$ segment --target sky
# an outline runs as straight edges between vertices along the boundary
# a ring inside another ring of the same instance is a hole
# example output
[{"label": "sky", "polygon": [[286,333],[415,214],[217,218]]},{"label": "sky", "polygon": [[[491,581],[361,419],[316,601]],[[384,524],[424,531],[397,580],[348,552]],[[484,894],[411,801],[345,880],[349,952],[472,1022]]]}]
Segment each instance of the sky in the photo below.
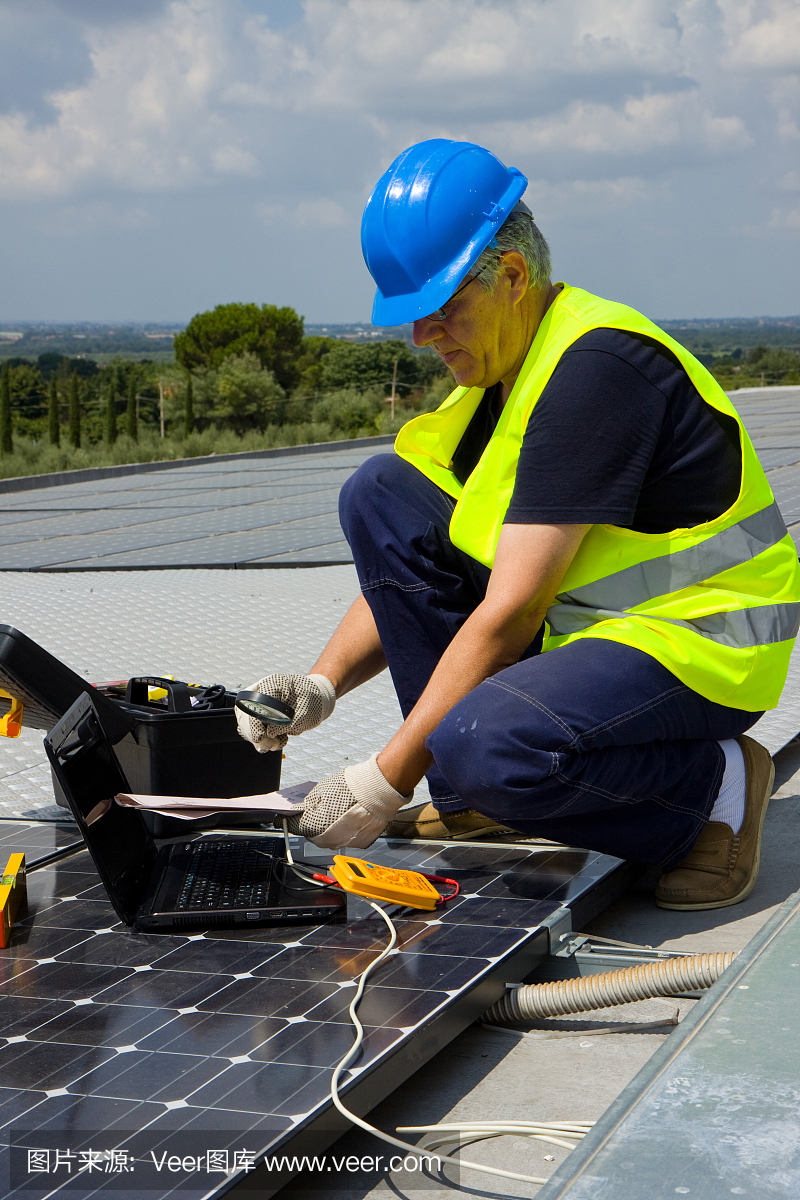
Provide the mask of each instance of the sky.
[{"label": "sky", "polygon": [[663,319],[800,314],[800,3],[796,0],[0,0],[0,195],[2,206],[0,321],[186,321],[195,313],[232,300],[291,305],[311,323],[368,321],[374,288],[361,256],[359,233],[362,207],[379,176],[405,147],[431,136],[478,142],[529,177],[526,198],[553,251],[554,276]]}]

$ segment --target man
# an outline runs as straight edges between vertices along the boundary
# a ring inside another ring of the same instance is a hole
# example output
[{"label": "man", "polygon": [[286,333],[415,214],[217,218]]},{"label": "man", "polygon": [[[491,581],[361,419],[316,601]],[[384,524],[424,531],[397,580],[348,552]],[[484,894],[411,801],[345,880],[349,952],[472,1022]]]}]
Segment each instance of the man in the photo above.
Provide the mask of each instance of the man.
[{"label": "man", "polygon": [[[433,348],[450,370],[458,387],[436,412],[413,419],[399,432],[394,454],[368,459],[341,490],[340,515],[363,589],[309,675],[272,675],[255,685],[297,708],[290,734],[312,728],[331,713],[336,699],[389,666],[405,722],[381,753],[316,784],[296,829],[321,845],[366,847],[385,830],[411,836],[466,837],[513,829],[663,867],[656,900],[664,908],[710,909],[744,900],[754,885],[773,768],[767,750],[743,735],[780,696],[800,615],[797,555],[746,433],[724,392],[692,356],[639,313],[564,284],[551,284],[548,248],[521,199],[527,180],[478,146],[435,139],[407,149],[380,179],[365,208],[361,245],[378,288],[372,320],[378,325],[414,321],[414,344]],[[241,732],[264,751],[286,742],[280,729],[242,717]],[[434,805],[396,815],[426,773]]]}]

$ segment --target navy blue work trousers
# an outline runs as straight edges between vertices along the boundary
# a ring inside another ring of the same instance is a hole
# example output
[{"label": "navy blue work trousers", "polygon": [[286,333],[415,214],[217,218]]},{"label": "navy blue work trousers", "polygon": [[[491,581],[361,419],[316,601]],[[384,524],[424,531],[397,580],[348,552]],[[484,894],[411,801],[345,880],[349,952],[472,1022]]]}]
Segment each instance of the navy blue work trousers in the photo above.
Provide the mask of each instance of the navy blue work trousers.
[{"label": "navy blue work trousers", "polygon": [[[689,852],[710,813],[721,785],[725,759],[717,740],[738,737],[762,715],[716,704],[695,693],[649,655],[629,646],[588,638],[541,655],[535,642],[519,662],[486,680],[453,707],[426,741],[436,763],[427,776],[433,803],[442,811],[471,807],[530,836],[541,836],[668,869]],[[361,588],[373,614],[404,717],[412,710],[448,644],[485,595],[490,571],[454,546],[447,535],[454,501],[406,461],[392,454],[381,454],[363,463],[340,492],[340,520],[354,557]]]}]

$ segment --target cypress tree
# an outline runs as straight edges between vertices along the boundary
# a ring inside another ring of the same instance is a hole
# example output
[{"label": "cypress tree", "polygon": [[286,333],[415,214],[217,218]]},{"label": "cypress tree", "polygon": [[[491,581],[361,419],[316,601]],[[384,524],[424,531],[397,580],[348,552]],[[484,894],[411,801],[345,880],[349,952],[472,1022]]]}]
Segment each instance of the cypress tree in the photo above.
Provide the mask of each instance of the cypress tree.
[{"label": "cypress tree", "polygon": [[80,448],[81,442],[81,426],[80,407],[79,386],[77,373],[73,372],[70,378],[69,391],[69,442],[75,448]]},{"label": "cypress tree", "polygon": [[136,406],[137,378],[135,370],[132,368],[129,373],[127,403],[126,414],[126,431],[129,437],[134,441],[138,441],[138,424]]},{"label": "cypress tree", "polygon": [[10,368],[7,362],[2,365],[0,373],[0,452],[7,454],[13,453],[12,423],[11,408],[10,377]]},{"label": "cypress tree", "polygon": [[116,367],[109,367],[109,379],[106,414],[106,441],[108,445],[114,444],[117,437],[117,430],[116,407],[118,384]]},{"label": "cypress tree", "polygon": [[185,425],[184,430],[187,437],[194,431],[195,423],[193,409],[193,382],[191,372],[189,372],[187,382],[185,402]]},{"label": "cypress tree", "polygon": [[49,386],[48,418],[49,426],[49,441],[51,445],[60,446],[60,438],[59,403],[57,381],[55,371],[50,377]]}]

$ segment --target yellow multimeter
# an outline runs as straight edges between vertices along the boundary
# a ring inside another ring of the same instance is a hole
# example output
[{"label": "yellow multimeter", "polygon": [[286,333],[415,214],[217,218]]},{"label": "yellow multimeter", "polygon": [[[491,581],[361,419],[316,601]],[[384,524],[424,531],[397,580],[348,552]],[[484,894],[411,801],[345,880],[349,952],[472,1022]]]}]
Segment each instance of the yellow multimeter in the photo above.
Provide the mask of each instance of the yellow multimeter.
[{"label": "yellow multimeter", "polygon": [[345,891],[371,899],[382,900],[430,911],[442,902],[442,896],[424,875],[414,871],[393,869],[343,855],[335,855],[329,873]]}]

